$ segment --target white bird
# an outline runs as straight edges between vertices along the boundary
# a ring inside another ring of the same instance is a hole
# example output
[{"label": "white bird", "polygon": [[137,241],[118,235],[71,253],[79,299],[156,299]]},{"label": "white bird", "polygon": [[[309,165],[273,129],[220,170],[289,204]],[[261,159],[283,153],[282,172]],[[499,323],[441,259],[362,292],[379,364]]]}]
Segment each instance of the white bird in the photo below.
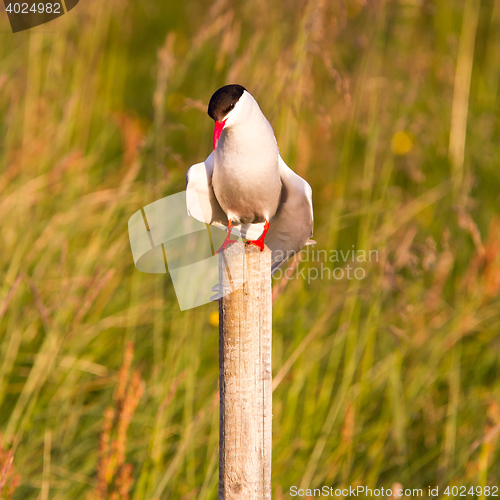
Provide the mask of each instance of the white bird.
[{"label": "white bird", "polygon": [[272,250],[272,273],[276,272],[293,255],[305,245],[315,243],[310,239],[313,229],[312,191],[309,184],[289,168],[281,158],[272,127],[261,111],[259,105],[248,91],[240,85],[233,84],[222,87],[214,93],[210,100],[208,114],[215,122],[213,141],[214,150],[204,162],[193,165],[187,172],[186,186],[187,213],[198,220],[227,230],[228,234],[218,253],[234,241],[230,239],[231,232],[238,233],[262,250],[265,243]]}]

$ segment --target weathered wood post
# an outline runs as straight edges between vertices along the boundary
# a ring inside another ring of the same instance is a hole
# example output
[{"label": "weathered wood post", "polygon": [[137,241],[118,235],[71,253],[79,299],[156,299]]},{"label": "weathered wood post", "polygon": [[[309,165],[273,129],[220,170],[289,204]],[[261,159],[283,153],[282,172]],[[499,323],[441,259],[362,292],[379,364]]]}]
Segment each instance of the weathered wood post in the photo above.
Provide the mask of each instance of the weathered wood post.
[{"label": "weathered wood post", "polygon": [[271,356],[272,334],[271,252],[266,246],[262,253],[258,247],[235,243],[220,254],[219,273],[220,286],[228,287],[235,291],[220,299],[219,312],[220,439],[219,476],[219,500],[271,500],[272,409],[272,377]]}]

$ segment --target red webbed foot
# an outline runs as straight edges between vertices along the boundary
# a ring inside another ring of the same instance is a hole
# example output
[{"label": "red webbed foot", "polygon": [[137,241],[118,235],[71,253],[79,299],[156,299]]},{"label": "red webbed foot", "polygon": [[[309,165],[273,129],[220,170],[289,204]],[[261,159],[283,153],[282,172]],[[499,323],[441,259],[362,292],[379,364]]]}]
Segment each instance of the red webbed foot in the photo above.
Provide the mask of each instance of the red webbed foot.
[{"label": "red webbed foot", "polygon": [[248,245],[254,245],[258,247],[262,251],[264,250],[265,242],[265,238],[269,228],[269,222],[266,220],[263,233],[262,234],[258,239],[253,241],[249,240],[247,242]]},{"label": "red webbed foot", "polygon": [[225,239],[222,245],[216,252],[216,254],[217,254],[224,250],[233,243],[237,242],[237,240],[233,240],[229,237],[231,237],[232,228],[233,226],[231,221],[229,221],[228,226],[228,234]]},{"label": "red webbed foot", "polygon": [[221,246],[215,253],[218,254],[222,251],[223,251],[232,244],[237,242],[237,240],[234,240],[230,239],[229,234]]}]

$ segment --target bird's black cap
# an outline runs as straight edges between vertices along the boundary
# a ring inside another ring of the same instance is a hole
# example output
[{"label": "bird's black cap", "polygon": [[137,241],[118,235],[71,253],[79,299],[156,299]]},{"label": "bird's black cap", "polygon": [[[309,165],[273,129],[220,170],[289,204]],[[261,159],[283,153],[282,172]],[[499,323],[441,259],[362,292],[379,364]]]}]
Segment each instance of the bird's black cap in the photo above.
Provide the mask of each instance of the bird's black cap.
[{"label": "bird's black cap", "polygon": [[237,84],[231,84],[222,87],[213,94],[210,100],[208,108],[208,115],[213,119],[220,122],[235,105],[238,101],[243,93],[246,89],[242,86]]}]

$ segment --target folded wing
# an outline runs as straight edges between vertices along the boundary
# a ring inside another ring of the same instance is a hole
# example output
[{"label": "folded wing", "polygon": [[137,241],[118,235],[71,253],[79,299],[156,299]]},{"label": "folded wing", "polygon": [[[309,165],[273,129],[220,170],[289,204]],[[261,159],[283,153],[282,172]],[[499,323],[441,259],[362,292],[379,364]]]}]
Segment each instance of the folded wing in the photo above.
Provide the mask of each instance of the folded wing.
[{"label": "folded wing", "polygon": [[188,170],[186,178],[186,198],[188,214],[201,222],[208,224],[228,226],[228,221],[227,216],[220,206],[215,196],[212,185],[212,178],[214,166],[214,155],[213,151],[205,161],[194,165]]},{"label": "folded wing", "polygon": [[307,243],[313,232],[313,219],[312,190],[309,184],[287,166],[279,155],[279,167],[282,186],[282,195],[277,214],[271,219],[269,230],[266,237],[266,244],[272,251],[272,269],[273,273],[283,266],[289,258],[299,251]]}]

